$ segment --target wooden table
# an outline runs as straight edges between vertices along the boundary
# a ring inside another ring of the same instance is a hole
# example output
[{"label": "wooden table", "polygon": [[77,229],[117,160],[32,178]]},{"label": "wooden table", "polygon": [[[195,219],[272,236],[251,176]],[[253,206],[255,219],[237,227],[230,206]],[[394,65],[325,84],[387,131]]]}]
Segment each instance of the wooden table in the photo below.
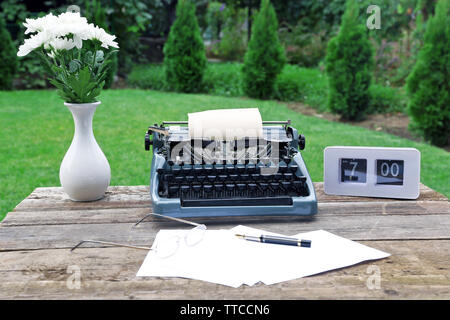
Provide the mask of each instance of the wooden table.
[{"label": "wooden table", "polygon": [[315,183],[319,204],[319,212],[314,218],[290,217],[256,217],[206,218],[201,220],[211,229],[226,228],[241,224],[290,235],[301,232],[322,229],[390,253],[390,257],[270,286],[259,284],[252,287],[242,286],[237,289],[195,280],[176,278],[139,278],[135,276],[147,252],[142,250],[114,247],[101,247],[87,244],[71,253],[69,249],[82,239],[91,239],[149,246],[158,230],[165,228],[186,228],[183,224],[153,218],[132,230],[132,225],[147,213],[151,205],[147,186],[124,186],[110,187],[105,198],[95,202],[71,202],[59,187],[38,188],[17,206],[0,224],[0,299],[101,299],[105,298],[124,299],[297,299],[305,298],[316,299],[450,299],[450,205],[446,197],[422,185],[420,198],[415,201],[330,196],[323,194],[323,183]]}]

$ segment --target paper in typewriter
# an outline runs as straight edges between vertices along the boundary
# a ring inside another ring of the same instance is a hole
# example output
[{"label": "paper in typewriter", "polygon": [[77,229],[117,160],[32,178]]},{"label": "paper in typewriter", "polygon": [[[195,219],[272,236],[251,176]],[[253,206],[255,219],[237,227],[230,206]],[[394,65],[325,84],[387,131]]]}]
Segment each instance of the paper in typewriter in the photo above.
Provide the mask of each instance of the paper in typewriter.
[{"label": "paper in typewriter", "polygon": [[[238,226],[229,230],[207,230],[202,241],[193,247],[188,247],[181,241],[177,252],[169,258],[159,258],[153,250],[149,252],[136,276],[173,277],[180,277],[201,280],[225,285],[237,288],[244,284],[251,286],[259,282],[269,285],[316,274],[356,264],[364,261],[384,258],[390,255],[384,252],[338,236],[323,230],[319,230],[295,235],[294,237],[301,239],[308,239],[312,241],[312,248],[307,248],[261,243],[242,240],[235,237],[236,232],[251,235],[276,234],[244,226]],[[157,235],[154,245],[157,245],[159,241],[166,241],[176,236],[183,237],[187,230],[161,230]]]},{"label": "paper in typewriter", "polygon": [[191,139],[216,140],[229,141],[246,138],[259,138],[263,137],[263,127],[261,114],[257,108],[246,108],[242,109],[226,109],[212,110],[188,114],[188,126]]}]

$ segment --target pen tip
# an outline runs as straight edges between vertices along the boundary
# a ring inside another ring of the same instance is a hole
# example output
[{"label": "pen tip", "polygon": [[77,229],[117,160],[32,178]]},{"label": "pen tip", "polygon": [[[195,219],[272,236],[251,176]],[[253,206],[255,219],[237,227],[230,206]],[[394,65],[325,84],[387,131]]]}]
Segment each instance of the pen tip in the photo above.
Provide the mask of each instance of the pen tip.
[{"label": "pen tip", "polygon": [[235,234],[236,237],[240,237],[242,238],[245,236],[241,234]]}]

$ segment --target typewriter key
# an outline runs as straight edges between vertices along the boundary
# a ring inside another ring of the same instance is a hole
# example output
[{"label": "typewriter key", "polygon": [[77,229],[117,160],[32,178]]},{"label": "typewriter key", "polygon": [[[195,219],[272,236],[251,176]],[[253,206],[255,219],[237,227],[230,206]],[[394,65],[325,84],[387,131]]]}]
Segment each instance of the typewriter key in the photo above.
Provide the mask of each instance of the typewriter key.
[{"label": "typewriter key", "polygon": [[283,175],[285,180],[289,180],[287,181],[293,180],[293,173],[287,172],[289,173],[284,173]]},{"label": "typewriter key", "polygon": [[281,161],[278,166],[278,168],[279,172],[283,173],[287,172],[287,164],[283,161]]},{"label": "typewriter key", "polygon": [[240,180],[244,182],[249,180],[249,176],[250,178],[249,174],[243,173],[244,174],[240,174]]},{"label": "typewriter key", "polygon": [[171,169],[172,173],[176,175],[180,173],[181,172],[181,168],[180,166],[175,164],[176,165],[171,166]]},{"label": "typewriter key", "polygon": [[201,190],[202,186],[200,185],[193,185],[192,188],[193,190],[196,194],[198,197],[198,194]]},{"label": "typewriter key", "polygon": [[202,183],[206,178],[207,177],[203,175],[199,175],[196,177],[198,182]]},{"label": "typewriter key", "polygon": [[204,172],[207,174],[211,173],[213,170],[213,165],[211,164],[205,164],[203,167]]},{"label": "typewriter key", "polygon": [[189,174],[192,170],[192,166],[188,164],[184,164],[181,169],[181,170],[183,173],[184,174]]},{"label": "typewriter key", "polygon": [[195,164],[193,167],[193,169],[194,173],[198,175],[199,174],[203,173],[203,166],[199,164]]},{"label": "typewriter key", "polygon": [[235,166],[232,164],[229,164],[225,165],[225,171],[230,174],[234,173],[235,171]]},{"label": "typewriter key", "polygon": [[290,172],[295,173],[297,172],[298,166],[295,162],[293,162],[289,164],[288,168]]},{"label": "typewriter key", "polygon": [[250,174],[256,173],[256,165],[252,163],[248,163],[246,166],[246,172]]},{"label": "typewriter key", "polygon": [[208,184],[204,184],[206,185],[203,185],[203,189],[205,193],[206,198],[207,197],[211,195],[213,186]]},{"label": "typewriter key", "polygon": [[174,186],[169,186],[169,196],[172,197],[177,197],[179,189],[179,186],[177,185],[172,185]]},{"label": "typewriter key", "polygon": [[214,189],[216,193],[216,195],[224,190],[224,185],[221,183],[215,183],[214,185]]},{"label": "typewriter key", "polygon": [[226,184],[226,189],[227,191],[229,196],[232,196],[235,190],[235,184]]},{"label": "typewriter key", "polygon": [[184,197],[187,196],[190,190],[190,186],[186,185],[182,185],[181,187],[181,191]]}]

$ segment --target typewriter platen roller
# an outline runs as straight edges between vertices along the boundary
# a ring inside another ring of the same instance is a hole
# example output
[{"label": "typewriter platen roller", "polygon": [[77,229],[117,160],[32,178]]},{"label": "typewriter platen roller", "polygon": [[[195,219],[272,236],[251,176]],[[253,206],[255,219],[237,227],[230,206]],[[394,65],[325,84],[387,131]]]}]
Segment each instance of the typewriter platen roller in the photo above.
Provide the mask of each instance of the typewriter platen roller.
[{"label": "typewriter platen roller", "polygon": [[151,167],[150,190],[154,212],[179,217],[229,216],[246,215],[311,215],[317,213],[317,200],[312,182],[300,152],[305,146],[305,139],[303,135],[299,135],[296,129],[290,126],[290,121],[263,121],[263,136],[259,138],[247,138],[227,141],[217,140],[191,139],[186,122],[166,121],[159,125],[150,126],[145,136],[145,149],[150,150],[153,146],[153,158]]}]

